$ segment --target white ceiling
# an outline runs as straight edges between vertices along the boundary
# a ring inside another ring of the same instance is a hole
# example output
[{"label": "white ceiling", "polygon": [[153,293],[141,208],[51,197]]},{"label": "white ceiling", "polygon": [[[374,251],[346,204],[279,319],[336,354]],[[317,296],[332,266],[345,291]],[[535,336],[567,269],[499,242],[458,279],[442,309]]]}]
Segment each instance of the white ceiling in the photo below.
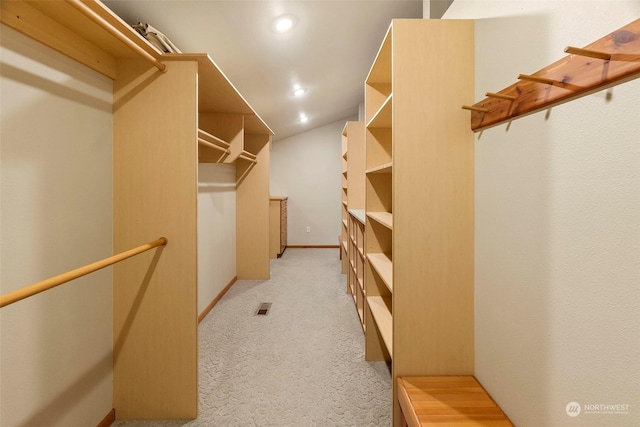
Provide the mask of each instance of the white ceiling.
[{"label": "white ceiling", "polygon": [[[177,0],[103,0],[105,4],[129,24],[145,22],[163,32],[182,52],[197,53],[208,53],[239,91],[276,134],[274,141],[358,114],[358,105],[364,101],[364,81],[392,18],[423,18],[423,0],[299,0],[293,1],[245,0],[223,1],[213,0],[199,1]],[[288,34],[278,34],[271,30],[272,20],[283,14],[293,14],[298,22]],[[295,83],[307,89],[307,93],[301,98],[295,98],[292,93]],[[298,122],[300,112],[310,117],[307,123]]]}]

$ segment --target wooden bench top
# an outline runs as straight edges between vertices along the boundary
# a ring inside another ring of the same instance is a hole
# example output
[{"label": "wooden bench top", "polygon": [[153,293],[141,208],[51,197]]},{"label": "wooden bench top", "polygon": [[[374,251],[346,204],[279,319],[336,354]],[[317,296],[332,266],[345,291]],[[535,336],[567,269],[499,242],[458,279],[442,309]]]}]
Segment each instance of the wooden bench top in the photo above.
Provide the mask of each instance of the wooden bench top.
[{"label": "wooden bench top", "polygon": [[514,427],[510,421],[474,376],[416,376],[414,377],[398,377],[398,399],[408,427],[439,426],[469,426]]}]

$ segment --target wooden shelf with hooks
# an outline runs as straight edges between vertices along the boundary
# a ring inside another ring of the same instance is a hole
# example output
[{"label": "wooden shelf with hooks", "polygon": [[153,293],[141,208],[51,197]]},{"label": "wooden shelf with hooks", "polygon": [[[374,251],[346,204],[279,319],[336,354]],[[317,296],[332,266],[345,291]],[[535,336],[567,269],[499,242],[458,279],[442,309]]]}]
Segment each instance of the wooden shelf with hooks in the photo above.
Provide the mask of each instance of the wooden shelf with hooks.
[{"label": "wooden shelf with hooks", "polygon": [[470,106],[461,107],[471,111],[471,129],[476,132],[559,104],[635,78],[640,77],[640,18],[583,48],[569,47],[565,49],[568,55],[531,75],[519,74],[519,81],[496,93],[487,92],[485,99]]}]

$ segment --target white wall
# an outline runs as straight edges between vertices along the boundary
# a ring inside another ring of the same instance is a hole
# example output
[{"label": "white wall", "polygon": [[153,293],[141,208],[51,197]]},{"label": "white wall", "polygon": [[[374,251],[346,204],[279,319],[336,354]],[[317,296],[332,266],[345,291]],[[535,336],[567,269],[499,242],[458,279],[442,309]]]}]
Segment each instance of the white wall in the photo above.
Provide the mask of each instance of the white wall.
[{"label": "white wall", "polygon": [[[3,294],[109,256],[112,250],[112,81],[4,26],[0,26],[1,61],[0,76],[0,151],[1,155],[0,178],[0,290]],[[104,269],[44,293],[0,309],[0,422],[1,426],[96,426],[112,409],[112,269]]]},{"label": "white wall", "polygon": [[[273,143],[270,166],[270,193],[274,196],[288,196],[288,245],[338,245],[338,236],[341,230],[341,134],[346,121],[358,119],[356,115]],[[310,234],[305,231],[308,225],[311,230]]]},{"label": "white wall", "polygon": [[[636,80],[476,134],[476,314],[476,375],[517,426],[640,426],[640,116],[638,108],[640,80]],[[532,73],[563,57],[566,45],[582,47],[640,17],[640,1],[472,1],[456,0],[444,18],[502,18],[476,21],[476,100],[483,99],[485,91],[498,91],[516,81],[517,73]],[[627,414],[588,414],[586,405],[629,404]],[[565,413],[567,403],[574,401],[582,405],[582,413],[573,419]]]},{"label": "white wall", "polygon": [[236,170],[234,165],[199,163],[198,192],[198,314],[202,312],[236,275]]}]

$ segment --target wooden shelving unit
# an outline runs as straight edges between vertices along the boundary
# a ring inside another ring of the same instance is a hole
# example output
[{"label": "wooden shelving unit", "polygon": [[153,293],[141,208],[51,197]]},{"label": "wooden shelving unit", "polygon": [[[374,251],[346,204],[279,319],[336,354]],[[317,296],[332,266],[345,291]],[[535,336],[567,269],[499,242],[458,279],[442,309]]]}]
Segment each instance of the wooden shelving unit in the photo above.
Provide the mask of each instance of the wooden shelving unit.
[{"label": "wooden shelving unit", "polygon": [[349,270],[347,280],[347,291],[352,295],[361,324],[365,329],[364,319],[366,307],[365,306],[364,272],[365,258],[364,250],[365,230],[365,218],[363,209],[349,209],[349,239],[348,246]]},{"label": "wooden shelving unit", "polygon": [[349,274],[349,268],[348,245],[349,240],[348,221],[348,122],[343,129],[341,137],[341,148],[342,156],[341,161],[342,165],[341,188],[341,232],[339,237],[340,247],[341,270],[342,274]]},{"label": "wooden shelving unit", "polygon": [[2,1],[0,19],[3,23],[113,79],[113,251],[119,252],[164,235],[170,243],[159,251],[146,253],[114,266],[114,326],[113,403],[119,419],[171,419],[196,417],[198,400],[197,357],[197,197],[198,161],[235,163],[237,176],[237,275],[239,279],[264,279],[269,277],[269,143],[273,134],[207,54],[162,54],[99,1],[64,0],[60,1]]},{"label": "wooden shelving unit", "polygon": [[365,299],[364,286],[364,266],[365,262],[364,249],[365,224],[364,215],[364,123],[360,121],[348,121],[342,131],[343,163],[343,181],[342,219],[343,223],[341,236],[342,246],[343,273],[347,275],[347,292],[352,295],[358,315],[364,328]]},{"label": "wooden shelving unit", "polygon": [[468,128],[468,116],[459,108],[462,101],[473,96],[473,22],[454,20],[400,20],[392,22],[365,82],[366,210],[365,268],[366,324],[365,354],[366,360],[390,360],[394,382],[393,402],[395,427],[403,424],[398,401],[396,377],[406,375],[473,375],[473,220],[474,162],[473,133]]},{"label": "wooden shelving unit", "polygon": [[486,92],[486,98],[472,106],[462,106],[471,111],[471,128],[476,132],[583,96],[613,85],[625,82],[640,76],[640,18],[636,20],[583,48],[568,46],[564,51],[570,54],[531,75],[521,73],[518,77],[519,81],[496,93]]}]

